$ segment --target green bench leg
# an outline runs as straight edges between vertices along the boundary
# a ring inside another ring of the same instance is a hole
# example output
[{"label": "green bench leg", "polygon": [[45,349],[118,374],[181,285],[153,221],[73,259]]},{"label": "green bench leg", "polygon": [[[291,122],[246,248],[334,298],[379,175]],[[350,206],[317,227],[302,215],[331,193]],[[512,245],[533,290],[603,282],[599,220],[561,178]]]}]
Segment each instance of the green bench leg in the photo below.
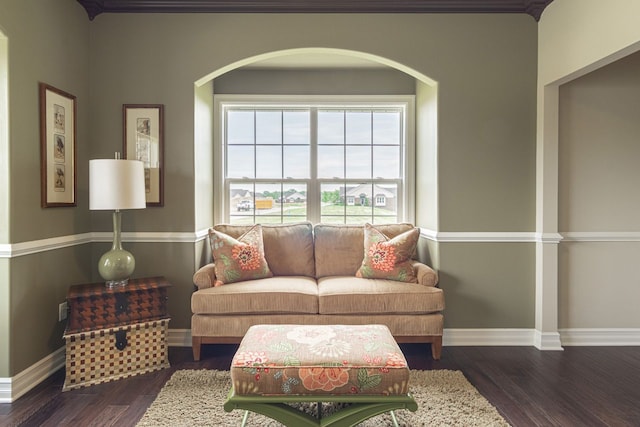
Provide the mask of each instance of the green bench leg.
[{"label": "green bench leg", "polygon": [[[411,395],[399,396],[270,396],[236,396],[232,388],[224,405],[225,411],[230,412],[235,409],[242,409],[267,416],[287,426],[294,427],[351,427],[369,418],[390,411],[395,426],[399,425],[393,411],[399,409],[406,409],[416,412],[417,404]],[[317,419],[286,404],[286,403],[319,402],[333,402],[352,403],[352,405],[321,419]],[[246,424],[248,414],[246,411],[241,425]]]}]

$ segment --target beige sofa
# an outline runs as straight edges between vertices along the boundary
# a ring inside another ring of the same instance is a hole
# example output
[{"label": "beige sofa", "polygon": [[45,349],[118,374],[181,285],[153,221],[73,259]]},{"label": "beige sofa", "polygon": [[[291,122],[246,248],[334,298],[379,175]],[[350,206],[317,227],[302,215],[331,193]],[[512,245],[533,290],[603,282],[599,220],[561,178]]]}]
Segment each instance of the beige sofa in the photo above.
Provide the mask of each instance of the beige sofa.
[{"label": "beige sofa", "polygon": [[[406,283],[383,279],[369,279],[354,277],[364,258],[364,226],[298,223],[289,225],[262,225],[265,258],[274,277],[238,282],[214,287],[215,277],[214,263],[205,265],[194,274],[193,281],[197,288],[191,299],[192,317],[191,328],[194,360],[200,360],[201,344],[239,343],[250,326],[258,324],[383,324],[388,326],[396,340],[401,343],[431,343],[432,355],[435,360],[440,359],[442,344],[444,297],[442,290],[437,287],[438,277],[433,269],[417,261],[413,261],[418,283]],[[375,227],[391,238],[412,228],[412,224],[390,224]],[[250,226],[217,225],[213,229],[237,238],[248,230]]]}]

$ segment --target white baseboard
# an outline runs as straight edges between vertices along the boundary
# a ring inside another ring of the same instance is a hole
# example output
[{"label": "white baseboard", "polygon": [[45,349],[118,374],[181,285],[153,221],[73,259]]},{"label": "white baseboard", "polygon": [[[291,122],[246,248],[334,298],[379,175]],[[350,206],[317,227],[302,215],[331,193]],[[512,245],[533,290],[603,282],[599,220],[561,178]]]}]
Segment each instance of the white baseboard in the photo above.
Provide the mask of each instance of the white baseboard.
[{"label": "white baseboard", "polygon": [[46,379],[65,365],[65,347],[62,347],[57,350],[15,376],[10,378],[0,378],[0,403],[10,403],[22,396]]},{"label": "white baseboard", "polygon": [[445,328],[443,334],[443,346],[533,346],[535,329],[457,329]]},{"label": "white baseboard", "polygon": [[609,329],[595,328],[590,329],[582,328],[575,328],[571,329],[560,329],[559,333],[561,337],[562,344],[565,346],[640,346],[640,329],[636,328],[613,328]]},{"label": "white baseboard", "polygon": [[558,332],[541,332],[535,329],[534,334],[534,342],[533,344],[537,349],[547,351],[563,351],[561,336]]}]

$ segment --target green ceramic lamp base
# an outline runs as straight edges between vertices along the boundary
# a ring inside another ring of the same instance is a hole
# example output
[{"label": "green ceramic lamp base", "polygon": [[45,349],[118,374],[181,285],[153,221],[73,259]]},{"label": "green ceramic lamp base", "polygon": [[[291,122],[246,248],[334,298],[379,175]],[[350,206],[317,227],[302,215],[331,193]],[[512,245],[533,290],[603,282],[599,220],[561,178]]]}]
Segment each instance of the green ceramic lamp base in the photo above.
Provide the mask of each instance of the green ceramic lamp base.
[{"label": "green ceramic lamp base", "polygon": [[115,211],[113,214],[114,238],[112,248],[100,257],[98,265],[99,274],[106,282],[107,287],[116,287],[126,285],[135,268],[135,260],[132,254],[121,247],[120,227],[121,215],[119,211]]}]

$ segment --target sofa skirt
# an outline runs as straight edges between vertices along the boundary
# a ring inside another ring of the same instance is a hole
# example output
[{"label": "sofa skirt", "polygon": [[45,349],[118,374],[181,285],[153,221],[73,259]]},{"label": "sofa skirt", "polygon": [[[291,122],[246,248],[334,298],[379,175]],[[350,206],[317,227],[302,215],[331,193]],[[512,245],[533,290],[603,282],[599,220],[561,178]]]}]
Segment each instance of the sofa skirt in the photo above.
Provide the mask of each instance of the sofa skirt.
[{"label": "sofa skirt", "polygon": [[352,325],[379,324],[386,325],[396,339],[403,337],[442,336],[443,330],[443,315],[439,313],[424,314],[344,315],[294,314],[276,314],[226,315],[196,314],[192,315],[191,330],[192,336],[209,337],[243,337],[251,326],[261,324],[302,324],[309,325],[313,324],[322,325],[331,324],[335,325],[339,324]]}]

